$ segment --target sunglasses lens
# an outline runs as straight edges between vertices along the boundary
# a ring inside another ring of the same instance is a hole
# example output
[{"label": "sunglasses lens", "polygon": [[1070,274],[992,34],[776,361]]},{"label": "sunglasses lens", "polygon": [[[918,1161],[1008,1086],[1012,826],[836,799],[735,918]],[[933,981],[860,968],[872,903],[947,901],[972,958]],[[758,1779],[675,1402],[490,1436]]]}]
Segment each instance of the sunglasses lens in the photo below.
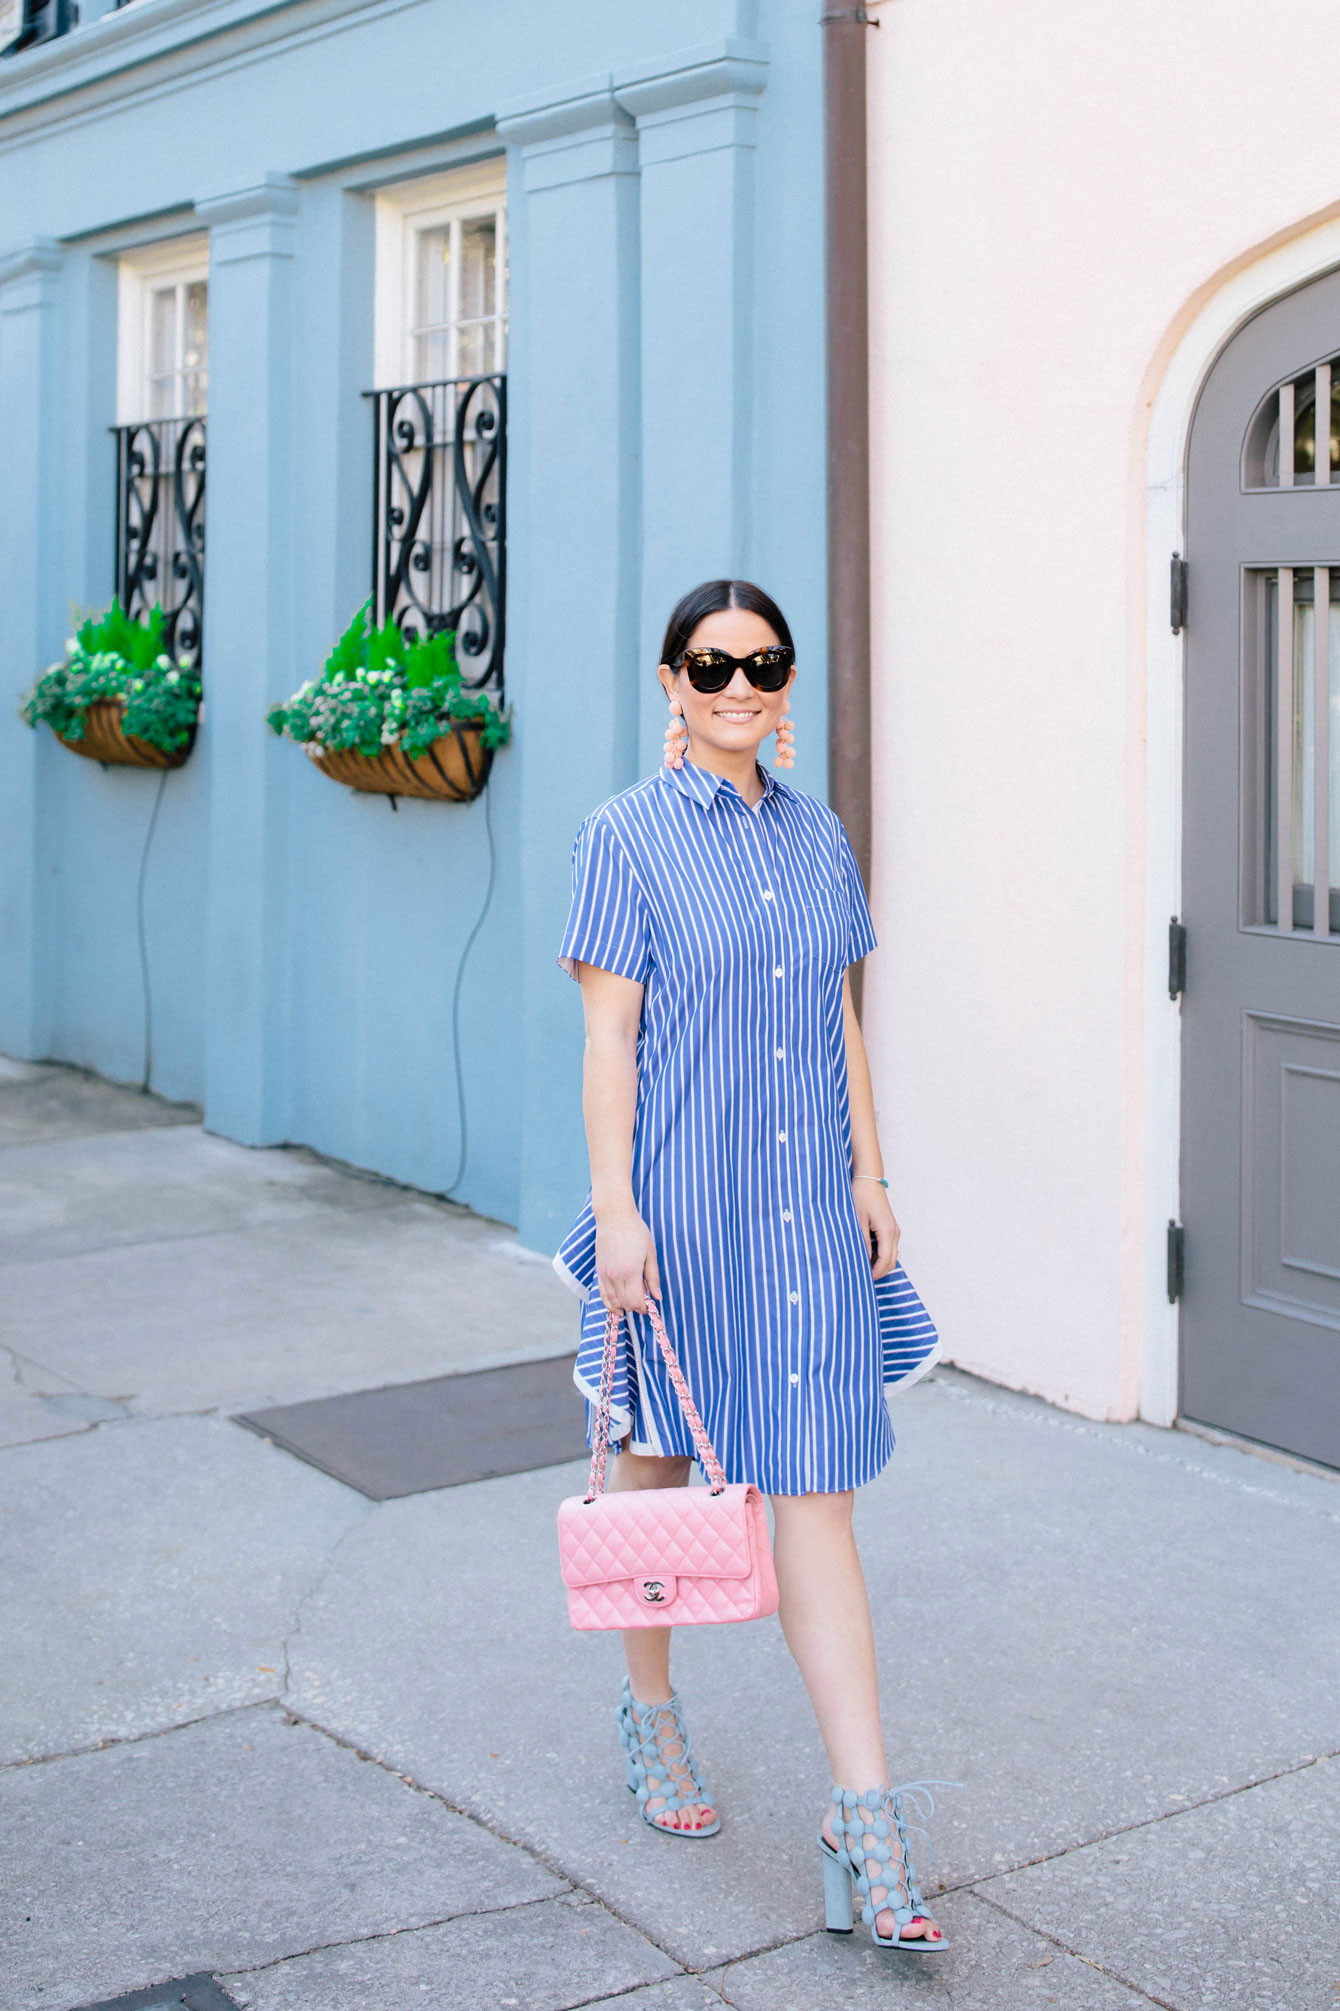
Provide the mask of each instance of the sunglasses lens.
[{"label": "sunglasses lens", "polygon": [[746,663],[746,673],[756,689],[771,692],[778,690],[785,684],[790,671],[792,659],[790,652],[781,646],[756,652]]},{"label": "sunglasses lens", "polygon": [[687,651],[683,658],[683,666],[694,689],[707,694],[718,692],[726,687],[734,673],[734,662],[722,652],[713,650]]}]

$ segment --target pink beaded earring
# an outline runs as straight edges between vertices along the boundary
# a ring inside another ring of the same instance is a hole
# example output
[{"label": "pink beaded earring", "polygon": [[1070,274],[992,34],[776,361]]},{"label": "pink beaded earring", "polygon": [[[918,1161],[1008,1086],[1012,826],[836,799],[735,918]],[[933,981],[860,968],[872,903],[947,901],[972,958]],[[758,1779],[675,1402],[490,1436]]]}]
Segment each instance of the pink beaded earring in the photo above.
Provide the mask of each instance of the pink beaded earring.
[{"label": "pink beaded earring", "polygon": [[784,703],[782,715],[776,730],[776,748],[773,764],[775,768],[790,769],[794,767],[794,725],[789,717],[790,709],[789,697]]},{"label": "pink beaded earring", "polygon": [[680,700],[670,699],[670,717],[665,736],[664,765],[668,768],[682,768],[689,743],[688,731],[683,719]]}]

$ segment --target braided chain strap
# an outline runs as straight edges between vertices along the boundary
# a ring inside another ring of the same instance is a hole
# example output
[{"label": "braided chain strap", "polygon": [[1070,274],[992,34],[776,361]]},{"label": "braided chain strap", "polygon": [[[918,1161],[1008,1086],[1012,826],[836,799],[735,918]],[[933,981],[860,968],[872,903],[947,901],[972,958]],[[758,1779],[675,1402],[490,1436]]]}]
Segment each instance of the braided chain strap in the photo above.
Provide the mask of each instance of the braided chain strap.
[{"label": "braided chain strap", "polygon": [[[646,1311],[713,1495],[724,1491],[727,1482],[691,1394],[656,1304],[648,1297]],[[600,1391],[596,1410],[591,1465],[585,1503],[593,1502],[605,1489],[612,1395],[618,1334],[622,1314],[607,1310]]]}]

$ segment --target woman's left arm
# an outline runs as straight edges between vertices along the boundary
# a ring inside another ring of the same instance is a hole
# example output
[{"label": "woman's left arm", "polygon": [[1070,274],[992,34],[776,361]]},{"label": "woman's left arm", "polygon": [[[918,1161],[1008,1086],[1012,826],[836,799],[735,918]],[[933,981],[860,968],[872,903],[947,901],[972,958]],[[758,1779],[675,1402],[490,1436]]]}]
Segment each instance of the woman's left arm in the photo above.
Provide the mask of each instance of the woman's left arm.
[{"label": "woman's left arm", "polygon": [[852,1150],[853,1198],[871,1250],[873,1277],[878,1280],[894,1270],[901,1234],[884,1187],[879,1184],[884,1172],[877,1131],[872,1085],[866,1049],[852,999],[849,974],[844,979],[844,1028]]}]

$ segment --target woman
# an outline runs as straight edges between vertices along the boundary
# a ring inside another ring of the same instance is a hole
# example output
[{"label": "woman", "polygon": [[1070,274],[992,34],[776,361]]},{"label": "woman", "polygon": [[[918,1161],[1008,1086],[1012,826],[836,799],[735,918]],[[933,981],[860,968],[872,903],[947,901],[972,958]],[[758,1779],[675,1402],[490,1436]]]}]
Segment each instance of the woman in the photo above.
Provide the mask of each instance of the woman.
[{"label": "woman", "polygon": [[[615,1489],[687,1485],[693,1444],[645,1318],[648,1295],[656,1299],[727,1479],[753,1482],[772,1497],[781,1624],[816,1713],[836,1785],[820,1834],[829,1927],[850,1929],[853,1877],[876,1942],[928,1953],[948,1944],[922,1905],[907,1847],[904,1798],[925,1803],[925,1790],[888,1787],[869,1606],[852,1528],[853,1490],[878,1474],[894,1450],[883,1385],[925,1373],[939,1342],[897,1259],[899,1231],[886,1194],[868,1064],[846,973],[876,944],[857,867],[839,820],[824,804],[768,777],[756,759],[764,738],[777,734],[777,765],[792,765],[793,638],[779,608],[755,585],[722,579],[688,593],[671,614],[658,673],[671,707],[664,770],[595,810],[577,834],[573,903],[559,961],[581,984],[586,1029],[584,1107],[592,1180],[589,1202],[554,1262],[585,1301],[576,1380],[590,1401],[598,1395],[606,1307],[627,1315],[614,1392]],[[694,1766],[680,1705],[670,1685],[670,1628],[626,1630],[621,1735],[645,1820],[671,1836],[705,1838],[720,1829],[717,1811]]]}]

